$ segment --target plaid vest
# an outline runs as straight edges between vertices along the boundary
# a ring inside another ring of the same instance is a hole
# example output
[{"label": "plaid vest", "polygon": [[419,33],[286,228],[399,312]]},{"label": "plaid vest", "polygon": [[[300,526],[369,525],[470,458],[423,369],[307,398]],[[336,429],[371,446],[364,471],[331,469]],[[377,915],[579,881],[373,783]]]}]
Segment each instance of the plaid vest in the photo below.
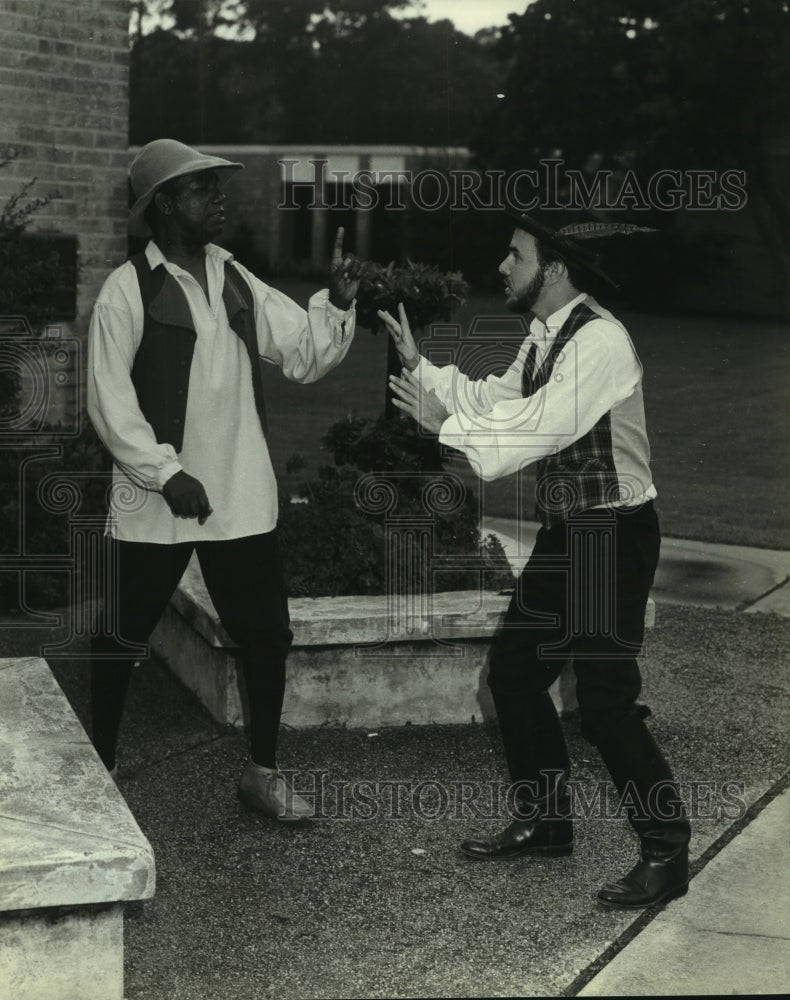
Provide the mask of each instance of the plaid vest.
[{"label": "plaid vest", "polygon": [[[144,313],[143,335],[132,366],[131,377],[142,413],[153,428],[158,443],[170,443],[178,453],[182,449],[190,371],[196,337],[194,323],[186,298],[177,282],[161,264],[152,271],[144,251],[129,258],[137,273]],[[264,434],[267,430],[262,371],[263,363],[258,354],[254,304],[249,286],[230,262],[226,260],[223,298],[230,327],[245,345],[250,360],[255,404]]]},{"label": "plaid vest", "polygon": [[[535,517],[548,529],[563,522],[571,515],[591,507],[618,502],[620,498],[620,486],[612,454],[611,416],[610,412],[604,414],[589,432],[565,448],[540,460],[537,465]],[[598,317],[585,303],[579,303],[572,311],[558,333],[539,369],[531,378],[525,367],[524,390],[525,397],[533,394],[547,383],[563,349],[580,328]]]}]

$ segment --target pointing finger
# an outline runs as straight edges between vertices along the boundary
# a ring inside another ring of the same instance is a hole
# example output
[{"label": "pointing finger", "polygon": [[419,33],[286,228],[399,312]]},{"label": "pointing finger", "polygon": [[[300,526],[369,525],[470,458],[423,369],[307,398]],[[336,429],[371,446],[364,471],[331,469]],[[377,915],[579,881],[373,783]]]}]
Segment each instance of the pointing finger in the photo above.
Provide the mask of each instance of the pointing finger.
[{"label": "pointing finger", "polygon": [[332,252],[332,265],[336,266],[341,264],[343,259],[343,250],[344,228],[339,226],[336,236]]},{"label": "pointing finger", "polygon": [[400,327],[397,321],[391,315],[388,311],[378,310],[377,314],[394,333],[399,334],[400,332]]}]

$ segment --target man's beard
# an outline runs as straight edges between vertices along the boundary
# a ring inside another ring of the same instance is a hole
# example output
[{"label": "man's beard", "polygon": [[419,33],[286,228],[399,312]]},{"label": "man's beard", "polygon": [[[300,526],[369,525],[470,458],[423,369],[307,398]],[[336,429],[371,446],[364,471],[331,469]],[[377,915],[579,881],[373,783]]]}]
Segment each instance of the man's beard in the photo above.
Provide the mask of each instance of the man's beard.
[{"label": "man's beard", "polygon": [[508,310],[519,314],[526,313],[531,311],[539,296],[544,284],[544,273],[542,268],[519,295],[510,299],[506,304]]}]

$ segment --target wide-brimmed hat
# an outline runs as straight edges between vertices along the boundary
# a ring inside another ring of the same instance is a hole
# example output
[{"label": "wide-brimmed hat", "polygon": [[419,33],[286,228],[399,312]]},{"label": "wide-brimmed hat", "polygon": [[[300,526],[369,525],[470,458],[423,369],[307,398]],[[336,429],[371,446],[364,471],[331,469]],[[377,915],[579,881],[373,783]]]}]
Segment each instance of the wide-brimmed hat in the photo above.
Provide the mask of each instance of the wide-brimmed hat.
[{"label": "wide-brimmed hat", "polygon": [[219,157],[202,153],[176,140],[168,139],[157,139],[143,146],[136,155],[129,169],[129,179],[135,200],[129,214],[134,217],[142,215],[160,186],[173,178],[205,170],[218,170],[221,182],[227,179],[234,170],[243,169],[243,164],[229,161]]},{"label": "wide-brimmed hat", "polygon": [[580,221],[569,222],[556,229],[536,218],[507,206],[505,213],[517,227],[524,230],[556,251],[563,259],[584,269],[616,288],[620,286],[601,266],[599,249],[601,245],[594,242],[615,236],[627,236],[640,233],[656,233],[655,229],[628,223],[618,223],[586,218]]}]

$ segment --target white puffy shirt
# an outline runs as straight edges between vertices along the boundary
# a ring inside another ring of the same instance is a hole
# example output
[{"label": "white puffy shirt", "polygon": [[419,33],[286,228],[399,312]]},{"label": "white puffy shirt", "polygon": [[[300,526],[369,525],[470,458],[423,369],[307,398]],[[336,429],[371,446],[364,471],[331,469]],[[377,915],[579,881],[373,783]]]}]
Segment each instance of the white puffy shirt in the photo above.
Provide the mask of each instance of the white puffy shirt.
[{"label": "white puffy shirt", "polygon": [[[278,513],[277,488],[269,452],[255,407],[249,357],[244,344],[229,324],[222,296],[228,252],[212,244],[205,247],[209,300],[194,276],[167,260],[152,240],[144,250],[152,270],[162,263],[184,292],[195,324],[196,339],[190,374],[183,444],[178,455],[171,444],[159,443],[140,409],[130,373],[143,333],[143,309],[135,267],[128,261],[108,276],[95,305],[90,323],[88,359],[88,412],[98,434],[114,458],[113,487],[107,532],[122,540],[170,544],[180,542],[229,539],[270,531],[276,526]],[[294,382],[308,383],[320,378],[344,359],[353,338],[355,317],[353,306],[345,312],[330,304],[326,288],[311,297],[307,311],[281,293],[262,282],[239,264],[234,265],[252,289],[259,353]],[[195,518],[175,518],[160,492],[165,482],[181,468],[202,482],[214,511],[201,527]]]},{"label": "white puffy shirt", "polygon": [[[510,475],[548,455],[561,450],[588,433],[606,412],[612,411],[613,460],[618,474],[626,484],[639,483],[636,496],[627,491],[634,504],[657,496],[649,472],[649,448],[644,430],[644,416],[641,395],[642,368],[625,327],[590,296],[581,293],[547,318],[545,324],[536,318],[513,363],[502,376],[490,376],[483,380],[471,380],[453,365],[436,367],[422,357],[414,373],[427,389],[433,389],[450,414],[440,429],[439,441],[462,452],[481,479],[489,481]],[[525,400],[522,393],[522,374],[531,344],[537,344],[536,371],[571,312],[582,301],[598,316],[578,330],[562,351],[564,356],[544,386]]]}]

